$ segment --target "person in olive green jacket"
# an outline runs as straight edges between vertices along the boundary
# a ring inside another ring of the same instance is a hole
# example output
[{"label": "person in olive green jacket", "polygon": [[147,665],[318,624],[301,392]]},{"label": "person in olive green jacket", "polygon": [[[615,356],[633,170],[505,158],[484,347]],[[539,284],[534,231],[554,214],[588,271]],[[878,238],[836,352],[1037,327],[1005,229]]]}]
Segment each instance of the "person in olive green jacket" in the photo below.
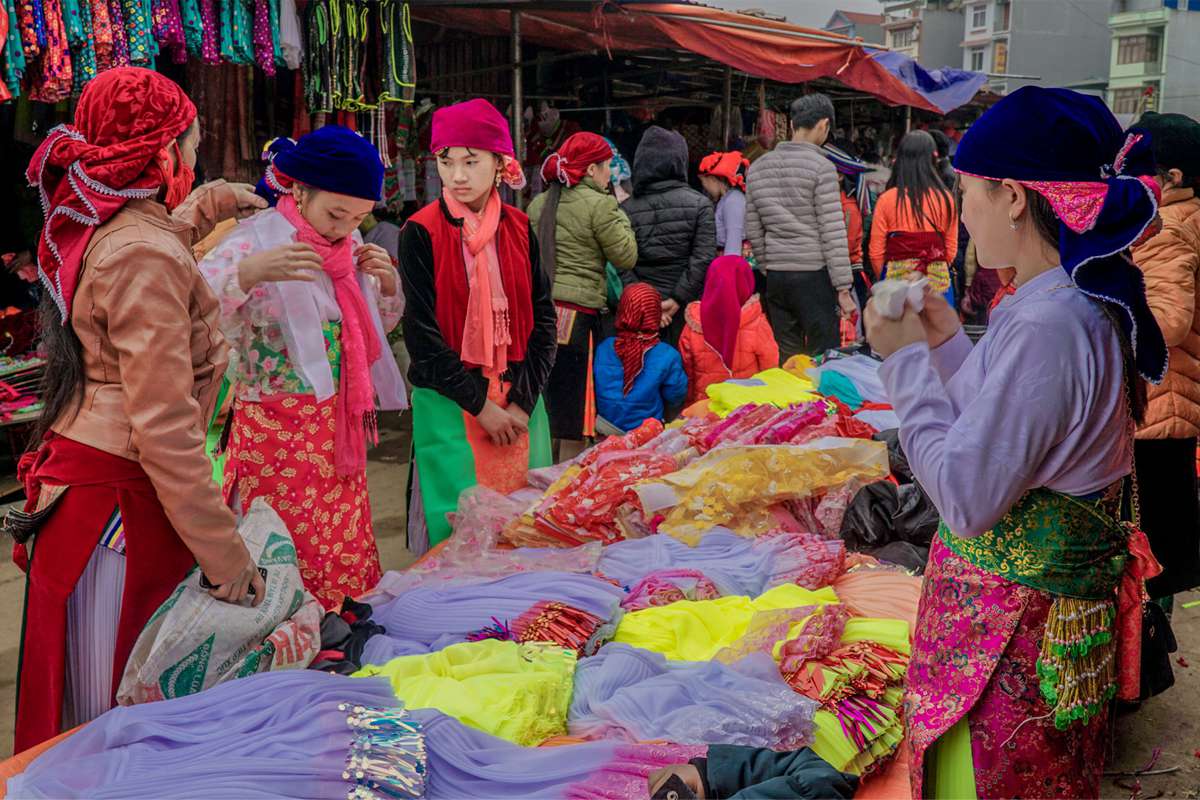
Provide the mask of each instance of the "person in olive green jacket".
[{"label": "person in olive green jacket", "polygon": [[612,148],[600,135],[581,132],[568,138],[559,150],[548,158],[541,170],[550,190],[534,199],[528,214],[538,237],[542,267],[551,276],[558,319],[558,352],[544,395],[553,439],[561,456],[561,442],[572,442],[571,450],[579,450],[584,439],[595,435],[595,405],[592,381],[592,358],[600,337],[601,313],[607,302],[605,271],[606,262],[621,270],[631,269],[637,262],[637,243],[630,222],[609,191]]}]

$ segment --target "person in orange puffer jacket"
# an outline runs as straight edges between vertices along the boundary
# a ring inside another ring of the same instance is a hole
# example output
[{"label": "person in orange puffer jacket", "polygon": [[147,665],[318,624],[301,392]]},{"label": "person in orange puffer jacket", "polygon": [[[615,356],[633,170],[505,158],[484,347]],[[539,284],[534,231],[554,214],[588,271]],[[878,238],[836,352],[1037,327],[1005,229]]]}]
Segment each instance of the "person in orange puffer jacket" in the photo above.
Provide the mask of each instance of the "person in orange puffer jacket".
[{"label": "person in orange puffer jacket", "polygon": [[1200,426],[1200,201],[1193,188],[1200,177],[1200,123],[1184,115],[1147,113],[1133,128],[1150,131],[1162,194],[1159,211],[1163,222],[1161,231],[1133,251],[1133,258],[1145,275],[1147,300],[1169,348],[1169,372],[1160,386],[1149,386],[1147,415],[1135,438],[1135,463],[1141,498],[1141,524],[1164,571],[1146,583],[1151,598],[1163,599],[1200,585],[1200,509],[1197,504],[1196,449]]},{"label": "person in orange puffer jacket", "polygon": [[779,349],[758,297],[754,292],[754,274],[747,260],[738,256],[721,256],[713,261],[708,270],[702,300],[688,304],[685,314],[686,324],[680,338],[679,347],[689,384],[687,404],[691,404],[704,398],[709,385],[735,378],[746,378],[764,370],[779,366]]}]

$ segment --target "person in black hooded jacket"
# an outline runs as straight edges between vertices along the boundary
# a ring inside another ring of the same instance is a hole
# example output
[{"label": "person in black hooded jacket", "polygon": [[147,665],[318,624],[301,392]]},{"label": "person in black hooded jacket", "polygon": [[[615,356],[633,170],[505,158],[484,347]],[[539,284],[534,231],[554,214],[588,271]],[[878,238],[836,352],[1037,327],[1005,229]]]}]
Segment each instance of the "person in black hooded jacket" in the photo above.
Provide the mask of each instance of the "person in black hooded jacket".
[{"label": "person in black hooded jacket", "polygon": [[686,173],[688,158],[686,142],[680,134],[653,125],[645,132],[636,152],[633,170],[634,195],[622,205],[630,219],[637,239],[638,259],[635,269],[622,275],[626,283],[647,282],[663,296],[663,339],[675,347],[684,323],[682,309],[702,296],[706,272],[716,250],[716,225],[713,205],[706,196],[688,185]]}]

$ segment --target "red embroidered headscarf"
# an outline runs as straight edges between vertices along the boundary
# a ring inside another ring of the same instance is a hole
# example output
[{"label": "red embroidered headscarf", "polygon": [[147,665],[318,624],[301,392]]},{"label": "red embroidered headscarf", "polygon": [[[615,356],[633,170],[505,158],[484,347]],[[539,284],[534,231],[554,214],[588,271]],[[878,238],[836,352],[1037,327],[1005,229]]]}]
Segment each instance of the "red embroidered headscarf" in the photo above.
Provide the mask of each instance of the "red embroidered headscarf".
[{"label": "red embroidered headscarf", "polygon": [[624,381],[623,392],[627,395],[643,368],[645,354],[659,342],[659,331],[662,314],[662,302],[658,291],[648,283],[635,283],[625,288],[621,296],[616,317],[616,333],[614,349],[622,364]]},{"label": "red embroidered headscarf", "polygon": [[704,340],[719,354],[725,366],[732,371],[741,321],[742,307],[754,293],[754,279],[752,270],[747,260],[739,256],[721,256],[714,260],[708,270],[700,308],[701,326]]},{"label": "red embroidered headscarf", "polygon": [[45,221],[38,247],[39,273],[66,323],[81,270],[83,255],[94,231],[131,200],[155,197],[162,185],[185,182],[182,168],[168,176],[166,151],[197,117],[196,108],[179,86],[159,73],[144,68],[124,67],[106,71],[86,85],[75,112],[75,124],[55,127],[36,152],[27,170],[27,180],[39,189]]},{"label": "red embroidered headscarf", "polygon": [[749,167],[749,162],[739,150],[729,152],[714,152],[701,160],[698,171],[700,175],[707,175],[723,179],[732,187],[745,191],[745,174]]},{"label": "red embroidered headscarf", "polygon": [[543,164],[541,172],[543,179],[548,183],[559,182],[568,187],[574,186],[582,180],[590,165],[611,160],[613,156],[613,149],[603,137],[593,133],[583,132],[574,134],[567,139],[558,150],[550,155]]}]

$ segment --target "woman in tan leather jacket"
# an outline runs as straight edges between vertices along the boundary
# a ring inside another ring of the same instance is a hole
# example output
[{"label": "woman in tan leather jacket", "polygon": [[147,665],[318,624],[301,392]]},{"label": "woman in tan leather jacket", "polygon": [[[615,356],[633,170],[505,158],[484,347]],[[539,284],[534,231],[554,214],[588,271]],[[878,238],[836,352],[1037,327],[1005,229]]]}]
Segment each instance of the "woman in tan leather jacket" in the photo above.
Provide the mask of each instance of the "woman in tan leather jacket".
[{"label": "woman in tan leather jacket", "polygon": [[263,583],[215,483],[204,450],[204,431],[227,360],[225,342],[218,329],[218,302],[199,272],[189,248],[223,218],[248,214],[265,204],[250,187],[216,182],[190,193],[199,134],[196,109],[180,88],[165,77],[145,69],[124,68],[108,71],[87,85],[76,110],[75,125],[55,128],[32,159],[27,176],[40,189],[46,221],[39,243],[39,271],[48,293],[43,309],[48,359],[42,439],[20,465],[28,496],[26,511],[42,518],[29,526],[13,554],[28,575],[18,693],[16,750],[27,748],[110,708],[129,653],[146,621],[197,562],[216,588],[213,596],[232,603],[263,594]]},{"label": "woman in tan leather jacket", "polygon": [[1196,451],[1200,422],[1200,201],[1193,188],[1200,175],[1200,124],[1185,115],[1148,113],[1134,127],[1150,131],[1162,191],[1160,210],[1163,230],[1133,252],[1134,259],[1145,275],[1147,299],[1169,349],[1169,372],[1161,385],[1149,387],[1146,419],[1136,434],[1135,461],[1141,496],[1141,523],[1164,572],[1146,583],[1152,598],[1163,599],[1200,585],[1200,510],[1197,503]]}]

